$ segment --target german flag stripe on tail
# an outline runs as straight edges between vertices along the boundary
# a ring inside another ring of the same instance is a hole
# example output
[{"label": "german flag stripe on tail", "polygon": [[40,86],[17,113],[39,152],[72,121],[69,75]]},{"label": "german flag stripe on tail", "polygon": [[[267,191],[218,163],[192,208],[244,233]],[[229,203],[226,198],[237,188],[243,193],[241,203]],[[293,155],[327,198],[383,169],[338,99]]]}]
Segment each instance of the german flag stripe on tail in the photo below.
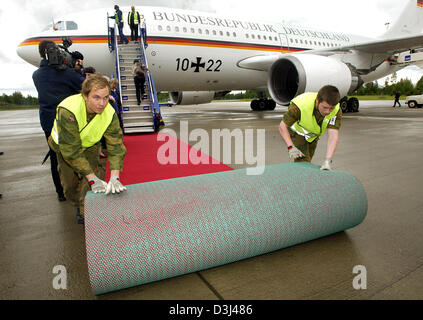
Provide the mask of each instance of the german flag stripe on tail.
[{"label": "german flag stripe on tail", "polygon": [[417,0],[417,4],[419,7],[423,7],[423,0]]}]

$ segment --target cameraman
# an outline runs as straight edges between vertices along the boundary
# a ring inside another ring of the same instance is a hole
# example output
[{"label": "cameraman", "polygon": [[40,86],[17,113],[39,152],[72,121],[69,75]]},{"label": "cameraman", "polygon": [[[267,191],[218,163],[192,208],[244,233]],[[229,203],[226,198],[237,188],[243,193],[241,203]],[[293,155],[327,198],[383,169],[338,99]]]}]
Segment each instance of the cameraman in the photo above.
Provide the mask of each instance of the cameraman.
[{"label": "cameraman", "polygon": [[[41,126],[45,134],[47,140],[50,135],[56,114],[56,108],[60,102],[69,96],[80,93],[82,83],[85,79],[79,73],[68,67],[64,68],[55,68],[49,64],[46,53],[47,49],[57,45],[53,41],[45,40],[39,44],[39,52],[42,59],[40,64],[40,68],[33,73],[33,80],[38,93],[38,98],[40,106],[39,113]],[[66,201],[57,166],[57,157],[55,152],[50,148],[49,152],[51,165],[51,173],[58,197],[59,201]]]},{"label": "cameraman", "polygon": [[84,57],[81,52],[75,51],[71,53],[72,59],[74,61],[73,64],[73,69],[85,78],[84,71],[83,63]]}]

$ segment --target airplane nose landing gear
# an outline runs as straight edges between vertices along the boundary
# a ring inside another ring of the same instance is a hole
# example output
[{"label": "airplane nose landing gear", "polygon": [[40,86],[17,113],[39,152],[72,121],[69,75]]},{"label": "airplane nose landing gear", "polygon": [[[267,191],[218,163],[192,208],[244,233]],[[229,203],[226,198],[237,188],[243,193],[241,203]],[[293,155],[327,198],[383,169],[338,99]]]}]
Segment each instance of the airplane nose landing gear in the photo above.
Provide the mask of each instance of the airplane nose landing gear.
[{"label": "airplane nose landing gear", "polygon": [[257,100],[252,100],[250,106],[253,111],[261,111],[274,110],[276,106],[276,104],[273,100],[267,99],[261,99]]}]

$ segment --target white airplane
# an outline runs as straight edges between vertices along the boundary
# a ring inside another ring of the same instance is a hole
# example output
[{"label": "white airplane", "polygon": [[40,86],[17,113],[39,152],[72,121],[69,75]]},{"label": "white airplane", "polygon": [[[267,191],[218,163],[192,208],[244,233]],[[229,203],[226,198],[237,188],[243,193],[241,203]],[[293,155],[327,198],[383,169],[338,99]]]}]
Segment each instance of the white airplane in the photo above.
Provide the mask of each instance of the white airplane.
[{"label": "white airplane", "polygon": [[[423,0],[408,0],[397,20],[380,38],[374,39],[353,35],[277,23],[250,21],[201,12],[159,7],[137,7],[146,24],[148,46],[146,56],[158,91],[168,91],[173,101],[179,104],[208,103],[217,95],[222,95],[233,90],[256,90],[263,99],[251,101],[252,110],[273,110],[276,104],[287,105],[296,95],[309,91],[315,91],[328,84],[336,86],[344,97],[353,92],[363,84],[381,78],[401,69],[410,64],[420,64],[419,48],[423,48]],[[59,19],[57,23],[47,26],[45,30],[23,41],[16,50],[21,58],[35,66],[39,66],[38,44],[46,38],[60,44],[63,36],[68,36],[74,43],[69,50],[83,53],[85,66],[94,66],[99,72],[110,76],[115,70],[114,56],[108,49],[108,21],[115,22],[106,16],[115,14],[109,8],[70,14]],[[345,111],[347,107],[358,110],[358,99],[352,98],[348,101],[344,98],[340,107]],[[125,24],[124,34],[128,36],[129,28],[126,19],[130,7],[121,7]],[[264,93],[268,90],[273,100],[266,100]]]}]

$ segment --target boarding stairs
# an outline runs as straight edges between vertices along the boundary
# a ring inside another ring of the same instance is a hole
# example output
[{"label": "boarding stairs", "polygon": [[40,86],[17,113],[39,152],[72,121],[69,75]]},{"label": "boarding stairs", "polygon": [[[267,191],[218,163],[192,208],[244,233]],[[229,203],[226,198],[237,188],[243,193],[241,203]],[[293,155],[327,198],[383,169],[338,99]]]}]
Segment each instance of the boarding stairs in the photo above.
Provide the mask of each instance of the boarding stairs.
[{"label": "boarding stairs", "polygon": [[[160,108],[154,83],[153,77],[148,67],[148,63],[145,51],[148,45],[146,43],[146,27],[144,20],[140,26],[140,40],[135,42],[131,41],[127,44],[118,42],[118,29],[116,23],[113,29],[108,26],[109,34],[109,47],[110,51],[114,51],[115,57],[115,77],[119,79],[119,88],[122,108],[123,112],[122,117],[125,134],[132,133],[140,133],[157,132],[163,123],[161,116]],[[139,106],[137,103],[136,92],[134,78],[132,72],[133,63],[136,58],[147,67],[145,86],[145,93]]]}]

